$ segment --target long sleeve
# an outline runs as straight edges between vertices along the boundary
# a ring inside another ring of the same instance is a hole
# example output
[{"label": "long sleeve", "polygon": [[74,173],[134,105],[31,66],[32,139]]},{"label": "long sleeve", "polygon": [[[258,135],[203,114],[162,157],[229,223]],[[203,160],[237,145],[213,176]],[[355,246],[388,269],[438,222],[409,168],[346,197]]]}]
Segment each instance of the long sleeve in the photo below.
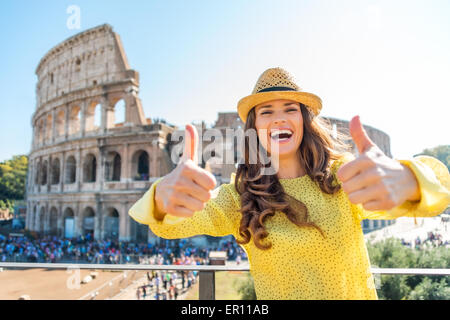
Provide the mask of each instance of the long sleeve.
[{"label": "long sleeve", "polygon": [[[353,213],[357,215],[360,220],[367,219],[395,219],[399,217],[430,217],[438,215],[444,211],[450,205],[450,176],[447,167],[437,159],[429,156],[418,156],[408,160],[397,160],[401,163],[410,168],[415,175],[419,185],[421,197],[420,201],[415,202],[407,201],[400,205],[390,210],[384,211],[370,211],[363,209],[362,205],[351,205]],[[339,160],[335,166],[335,171],[344,162]]]},{"label": "long sleeve", "polygon": [[156,186],[162,178],[154,182],[148,191],[133,205],[129,211],[129,215],[138,222],[149,226],[153,233],[160,237],[168,239],[186,238],[192,236],[204,234],[214,236],[224,236],[232,234],[237,234],[240,219],[240,215],[237,204],[237,193],[234,189],[234,184],[223,184],[214,190],[211,198],[206,204],[204,209],[196,212],[189,218],[173,216],[167,213],[163,220],[156,220],[154,216],[155,205],[154,196]]}]

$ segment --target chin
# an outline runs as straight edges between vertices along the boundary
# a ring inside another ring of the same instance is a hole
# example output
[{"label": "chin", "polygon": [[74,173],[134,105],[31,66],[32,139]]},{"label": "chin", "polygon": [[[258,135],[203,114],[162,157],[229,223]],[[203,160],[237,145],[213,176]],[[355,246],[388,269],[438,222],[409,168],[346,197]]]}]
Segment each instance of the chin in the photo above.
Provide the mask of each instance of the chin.
[{"label": "chin", "polygon": [[296,152],[292,151],[294,152],[284,152],[277,155],[279,158],[280,159],[286,159],[294,157],[296,154]]},{"label": "chin", "polygon": [[[281,158],[285,158],[295,156],[299,149],[299,145],[297,146],[281,145],[277,153],[274,154],[278,155]],[[271,152],[270,154],[272,154]]]},{"label": "chin", "polygon": [[274,154],[270,153],[270,156],[277,156],[280,158],[278,159],[283,159],[290,158],[296,155],[298,149],[294,148],[292,148],[288,150],[282,150],[284,149],[279,150],[279,152]]}]

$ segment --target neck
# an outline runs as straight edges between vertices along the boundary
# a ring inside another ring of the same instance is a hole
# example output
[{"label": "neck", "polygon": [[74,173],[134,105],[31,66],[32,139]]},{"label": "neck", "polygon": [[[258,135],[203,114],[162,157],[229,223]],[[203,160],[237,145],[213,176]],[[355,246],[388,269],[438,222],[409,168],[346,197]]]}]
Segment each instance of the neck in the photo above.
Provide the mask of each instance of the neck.
[{"label": "neck", "polygon": [[287,179],[300,177],[305,175],[306,173],[305,169],[301,165],[298,158],[298,155],[294,155],[292,156],[279,158],[277,164],[277,161],[273,161],[273,165],[277,171],[277,175],[279,179]]}]

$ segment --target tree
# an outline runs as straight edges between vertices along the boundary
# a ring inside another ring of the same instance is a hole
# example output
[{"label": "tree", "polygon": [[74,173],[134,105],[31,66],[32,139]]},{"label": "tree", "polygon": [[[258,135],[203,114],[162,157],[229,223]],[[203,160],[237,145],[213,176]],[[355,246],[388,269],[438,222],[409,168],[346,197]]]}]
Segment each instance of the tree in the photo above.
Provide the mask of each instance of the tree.
[{"label": "tree", "polygon": [[[394,238],[389,238],[374,244],[367,243],[367,247],[371,263],[371,265],[381,268],[410,268],[415,262],[414,252],[409,248],[403,246],[399,240]],[[407,283],[407,277],[395,275],[396,276],[381,276],[381,280],[377,292],[380,299],[385,300],[400,300],[405,298],[409,294],[411,290]]]},{"label": "tree", "polygon": [[411,292],[410,297],[413,300],[450,300],[450,288],[446,280],[447,279],[440,279],[440,281],[433,281],[429,278],[425,278],[420,284],[416,286],[414,290]]},{"label": "tree", "polygon": [[438,159],[446,165],[449,170],[450,170],[450,145],[440,145],[442,146],[433,147],[435,148],[426,149],[419,154],[423,155],[427,155],[432,156]]},{"label": "tree", "polygon": [[12,160],[7,160],[1,163],[0,164],[0,199],[6,204],[13,205],[10,200],[23,200],[25,196],[25,186],[28,167],[28,157],[24,155],[13,156]]},{"label": "tree", "polygon": [[241,300],[255,300],[257,299],[255,290],[254,285],[253,279],[250,273],[248,273],[247,278],[247,279],[239,283],[237,289],[238,292],[241,296]]},{"label": "tree", "polygon": [[[434,247],[424,250],[416,250],[402,245],[400,239],[389,238],[374,244],[367,243],[367,247],[372,266],[376,266],[382,268],[447,268],[450,263],[450,251],[444,246]],[[430,300],[442,299],[446,300],[450,299],[450,281],[449,277],[432,276],[423,276],[417,275],[413,276],[383,275],[381,278],[381,285],[377,291],[379,298],[389,300],[398,300],[402,299],[413,300],[421,299]]]}]

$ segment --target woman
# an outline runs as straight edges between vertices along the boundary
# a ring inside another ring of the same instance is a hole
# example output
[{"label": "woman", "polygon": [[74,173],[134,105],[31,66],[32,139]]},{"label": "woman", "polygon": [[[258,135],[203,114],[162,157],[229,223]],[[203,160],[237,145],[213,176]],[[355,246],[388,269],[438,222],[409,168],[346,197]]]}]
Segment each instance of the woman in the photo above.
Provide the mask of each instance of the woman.
[{"label": "woman", "polygon": [[[156,235],[165,238],[182,238],[202,234],[217,236],[233,235],[247,253],[258,299],[378,299],[361,227],[361,219],[394,219],[401,216],[427,217],[440,214],[450,202],[449,188],[450,180],[447,168],[435,158],[421,156],[411,160],[397,161],[389,158],[368,138],[357,117],[350,122],[350,132],[360,154],[356,159],[340,151],[340,144],[321,123],[318,115],[321,109],[320,97],[301,91],[289,73],[281,68],[273,68],[265,71],[258,80],[252,94],[240,100],[238,106],[239,115],[245,123],[245,131],[257,130],[257,141],[267,153],[269,162],[257,150],[258,146],[246,140],[243,160],[229,184],[223,184],[212,192],[216,181],[210,173],[196,166],[197,134],[191,125],[186,126],[185,149],[182,160],[174,171],[156,181],[138,202],[130,209],[129,214],[137,221],[148,225]],[[256,161],[249,161],[256,154]]]}]

